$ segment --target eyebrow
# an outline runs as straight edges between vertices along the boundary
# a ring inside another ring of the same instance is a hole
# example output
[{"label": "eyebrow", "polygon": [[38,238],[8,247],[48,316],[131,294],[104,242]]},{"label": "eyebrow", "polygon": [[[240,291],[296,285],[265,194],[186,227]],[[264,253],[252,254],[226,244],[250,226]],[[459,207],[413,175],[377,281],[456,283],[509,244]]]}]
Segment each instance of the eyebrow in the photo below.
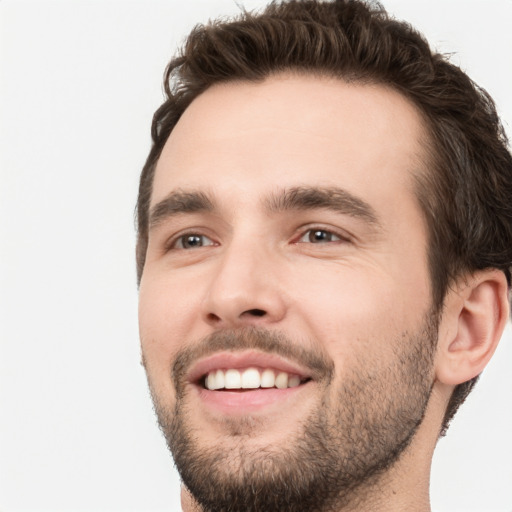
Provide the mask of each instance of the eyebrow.
[{"label": "eyebrow", "polygon": [[330,210],[359,219],[372,226],[380,226],[377,214],[373,207],[365,201],[344,189],[336,187],[314,187],[304,186],[302,187],[294,187],[271,195],[265,202],[266,209],[271,213],[285,211],[295,210],[299,211],[304,210],[325,209]]},{"label": "eyebrow", "polygon": [[149,221],[149,230],[163,221],[173,216],[185,213],[210,212],[214,211],[214,202],[210,196],[203,192],[176,190],[167,195],[164,199],[159,202],[150,210]]},{"label": "eyebrow", "polygon": [[[330,210],[362,220],[371,226],[379,226],[378,216],[372,206],[365,201],[344,189],[336,187],[318,187],[302,186],[289,188],[272,194],[263,201],[264,208],[270,213],[276,213],[295,210],[300,211],[325,209]],[[149,230],[163,221],[173,216],[188,213],[213,212],[217,209],[213,197],[205,192],[176,190],[170,193],[150,210],[149,221]]]}]

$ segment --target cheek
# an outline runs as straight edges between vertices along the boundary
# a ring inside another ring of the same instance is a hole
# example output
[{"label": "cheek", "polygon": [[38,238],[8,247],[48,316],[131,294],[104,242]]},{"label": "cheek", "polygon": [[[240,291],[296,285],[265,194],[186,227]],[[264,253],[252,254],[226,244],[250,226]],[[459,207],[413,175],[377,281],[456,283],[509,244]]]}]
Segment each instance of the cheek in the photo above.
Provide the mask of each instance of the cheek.
[{"label": "cheek", "polygon": [[[153,386],[170,386],[172,383],[170,378],[171,368],[177,352],[189,339],[198,339],[199,334],[193,330],[198,317],[197,298],[189,282],[186,286],[175,279],[171,280],[167,277],[153,278],[147,275],[141,281],[139,293],[139,328],[142,351],[146,365],[146,370]],[[182,290],[190,290],[185,294]]]},{"label": "cheek", "polygon": [[404,332],[414,332],[429,306],[428,287],[421,289],[409,285],[400,275],[387,273],[379,267],[361,266],[340,266],[336,269],[324,267],[304,273],[299,283],[290,284],[290,288],[295,286],[300,292],[294,294],[297,316],[311,337],[323,346],[334,360],[339,371],[354,364],[362,358],[367,360],[380,361],[384,364],[395,357],[393,350],[400,341]]}]

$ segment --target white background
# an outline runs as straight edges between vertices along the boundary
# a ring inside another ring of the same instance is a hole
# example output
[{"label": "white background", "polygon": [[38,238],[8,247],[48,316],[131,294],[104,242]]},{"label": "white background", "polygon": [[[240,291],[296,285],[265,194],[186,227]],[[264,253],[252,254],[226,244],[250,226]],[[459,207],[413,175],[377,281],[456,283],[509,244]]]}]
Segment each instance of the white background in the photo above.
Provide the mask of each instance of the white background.
[{"label": "white background", "polygon": [[[138,176],[150,146],[149,129],[152,114],[161,101],[161,76],[168,59],[195,22],[239,11],[233,0],[191,1],[0,1],[0,248],[1,252],[0,385],[0,512],[43,511],[179,511],[179,481],[154,419],[139,357],[137,323],[137,293],[135,281],[133,216]],[[460,412],[447,437],[440,442],[433,465],[432,508],[442,512],[512,512],[512,336],[510,327],[497,353],[474,393]],[[509,132],[512,136],[512,0],[385,0],[388,10],[423,30],[433,45],[444,52],[457,52],[453,59],[494,96]],[[264,4],[260,1],[240,2],[249,8]]]}]

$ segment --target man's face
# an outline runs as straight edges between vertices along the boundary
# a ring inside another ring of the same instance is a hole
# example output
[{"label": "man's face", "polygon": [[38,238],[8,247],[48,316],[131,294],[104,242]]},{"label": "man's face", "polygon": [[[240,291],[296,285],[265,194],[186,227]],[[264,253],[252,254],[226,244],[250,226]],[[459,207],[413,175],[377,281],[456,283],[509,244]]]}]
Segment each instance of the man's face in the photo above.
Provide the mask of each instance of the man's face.
[{"label": "man's face", "polygon": [[424,134],[418,113],[401,95],[380,86],[349,84],[336,80],[282,75],[258,84],[236,83],[214,86],[197,98],[185,112],[166,144],[155,172],[147,257],[140,287],[140,330],[144,361],[159,420],[186,486],[213,511],[223,500],[242,509],[251,489],[262,510],[313,510],[323,500],[324,505],[338,501],[392,465],[410,441],[423,416],[433,380],[432,354],[437,334],[436,319],[431,312],[431,292],[427,267],[426,230],[413,190],[413,177],[420,169]]}]

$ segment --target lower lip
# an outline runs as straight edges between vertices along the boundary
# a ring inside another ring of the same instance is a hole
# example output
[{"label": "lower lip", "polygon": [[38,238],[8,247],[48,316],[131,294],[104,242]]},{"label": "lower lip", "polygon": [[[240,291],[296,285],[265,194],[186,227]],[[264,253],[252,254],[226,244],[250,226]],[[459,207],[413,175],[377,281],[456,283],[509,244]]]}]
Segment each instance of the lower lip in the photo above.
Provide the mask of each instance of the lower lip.
[{"label": "lower lip", "polygon": [[273,405],[284,406],[290,401],[310,386],[309,382],[292,388],[280,389],[274,388],[266,389],[258,388],[260,389],[241,391],[211,391],[204,388],[198,387],[200,399],[206,406],[219,412],[228,415],[253,413],[264,409]]}]

